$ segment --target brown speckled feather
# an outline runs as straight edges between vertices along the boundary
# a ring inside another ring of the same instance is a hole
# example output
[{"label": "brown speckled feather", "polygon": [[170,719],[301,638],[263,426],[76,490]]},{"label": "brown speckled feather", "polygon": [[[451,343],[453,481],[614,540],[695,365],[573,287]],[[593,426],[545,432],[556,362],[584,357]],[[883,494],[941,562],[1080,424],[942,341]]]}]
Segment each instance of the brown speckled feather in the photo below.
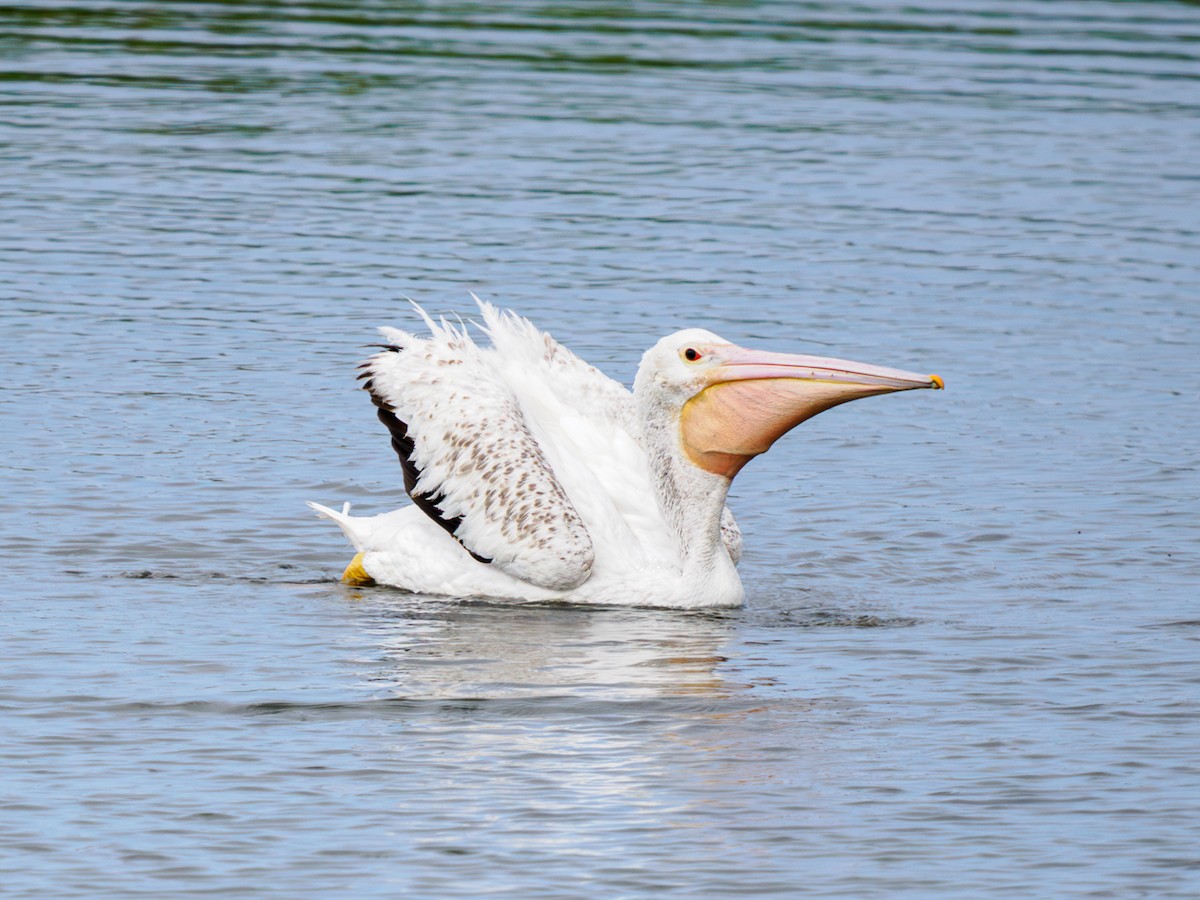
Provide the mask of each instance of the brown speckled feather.
[{"label": "brown speckled feather", "polygon": [[489,357],[460,328],[429,322],[433,336],[420,339],[394,329],[384,330],[389,343],[364,364],[364,383],[389,430],[404,473],[405,488],[416,505],[453,536],[475,558],[531,584],[554,589],[573,589],[589,577],[594,557],[592,542],[585,526],[529,428],[519,402]]}]

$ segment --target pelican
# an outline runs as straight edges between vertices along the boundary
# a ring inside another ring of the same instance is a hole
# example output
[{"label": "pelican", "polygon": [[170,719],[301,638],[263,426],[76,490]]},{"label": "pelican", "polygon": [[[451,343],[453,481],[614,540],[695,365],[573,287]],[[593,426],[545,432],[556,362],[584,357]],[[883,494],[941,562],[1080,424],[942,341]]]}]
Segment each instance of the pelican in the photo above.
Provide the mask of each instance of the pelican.
[{"label": "pelican", "polygon": [[395,328],[381,328],[384,341],[359,374],[398,455],[411,505],[374,517],[358,517],[310,502],[315,512],[336,522],[357,551],[342,580],[352,584],[380,584],[422,594],[519,602],[552,602],[697,608],[738,607],[745,598],[736,567],[741,555],[742,535],[725,502],[732,478],[750,461],[796,425],[833,406],[862,397],[921,388],[943,388],[942,378],[844,360],[747,349],[695,327],[664,337],[642,356],[631,391],[587,363],[525,319],[476,299],[490,347],[476,345],[465,325],[435,320],[414,304],[430,334],[422,338]]}]

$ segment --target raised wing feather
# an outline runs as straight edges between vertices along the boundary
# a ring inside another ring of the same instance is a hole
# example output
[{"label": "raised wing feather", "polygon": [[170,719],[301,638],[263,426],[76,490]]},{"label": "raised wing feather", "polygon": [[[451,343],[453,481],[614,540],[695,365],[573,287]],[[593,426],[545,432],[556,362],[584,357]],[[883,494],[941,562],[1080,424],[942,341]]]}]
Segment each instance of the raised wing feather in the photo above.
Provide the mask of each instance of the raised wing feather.
[{"label": "raised wing feather", "polygon": [[585,361],[527,320],[510,311],[502,311],[472,295],[479,307],[483,318],[483,328],[492,342],[498,363],[508,370],[517,367],[541,382],[567,406],[586,411],[594,417],[634,431],[632,395],[628,389]]},{"label": "raised wing feather", "polygon": [[[565,404],[578,410],[585,410],[594,417],[636,435],[638,428],[635,419],[632,393],[621,384],[586,362],[527,320],[510,311],[502,311],[472,295],[480,308],[484,329],[491,339],[496,352],[505,367],[516,366],[535,375]],[[735,565],[740,561],[743,542],[741,530],[729,508],[724,507],[720,527],[723,542]]]},{"label": "raised wing feather", "polygon": [[364,364],[365,385],[391,435],[404,472],[405,487],[415,504],[458,540],[472,556],[528,583],[563,591],[580,585],[589,577],[595,554],[588,531],[531,433],[516,396],[503,377],[494,355],[477,347],[462,329],[425,318],[433,335],[425,340],[395,329],[382,329],[388,345]]}]

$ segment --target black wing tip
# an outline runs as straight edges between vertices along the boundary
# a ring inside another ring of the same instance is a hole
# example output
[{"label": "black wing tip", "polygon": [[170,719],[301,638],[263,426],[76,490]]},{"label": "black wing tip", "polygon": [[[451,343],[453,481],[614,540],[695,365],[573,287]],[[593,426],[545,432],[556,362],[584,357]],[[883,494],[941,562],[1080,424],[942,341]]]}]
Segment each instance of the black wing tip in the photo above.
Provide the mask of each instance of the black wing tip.
[{"label": "black wing tip", "polygon": [[[368,392],[374,405],[378,408],[381,419],[391,432],[393,428],[389,422],[383,420],[383,413],[386,412],[390,414],[394,412],[394,408],[390,402],[377,390],[372,373],[366,373],[366,377],[360,376],[358,377],[363,380],[362,389]],[[407,426],[403,422],[400,423],[406,430]],[[395,421],[399,422],[398,418]]]},{"label": "black wing tip", "polygon": [[[402,468],[405,490],[416,506],[453,537],[474,560],[483,564],[492,564],[492,559],[478,554],[465,545],[456,532],[462,521],[462,516],[447,517],[440,506],[446,497],[440,491],[432,495],[415,491],[421,472],[412,459],[415,449],[415,441],[408,431],[408,425],[397,416],[393,407],[375,387],[373,360],[369,360],[357,366],[361,370],[355,379],[362,381],[362,388],[368,392],[377,410],[377,416],[390,433],[392,446],[398,457]],[[385,352],[399,353],[405,350],[403,346],[391,342],[366,345],[379,348]]]},{"label": "black wing tip", "polygon": [[422,473],[412,459],[415,449],[415,441],[408,431],[408,425],[397,416],[391,406],[373,390],[373,383],[369,380],[363,386],[371,392],[371,397],[377,408],[377,416],[391,434],[391,444],[399,459],[402,470],[405,490],[415,505],[455,539],[472,558],[483,564],[490,564],[493,560],[476,553],[466,546],[456,532],[462,521],[462,516],[447,517],[439,505],[446,499],[443,493],[430,494],[418,492],[416,486]]}]

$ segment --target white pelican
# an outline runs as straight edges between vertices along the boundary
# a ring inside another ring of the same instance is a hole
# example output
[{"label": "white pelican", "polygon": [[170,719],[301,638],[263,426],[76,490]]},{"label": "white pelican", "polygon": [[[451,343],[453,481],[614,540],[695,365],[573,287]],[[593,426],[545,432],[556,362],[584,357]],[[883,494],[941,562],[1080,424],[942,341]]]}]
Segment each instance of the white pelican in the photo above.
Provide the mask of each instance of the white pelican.
[{"label": "white pelican", "polygon": [[336,522],[358,551],[342,580],[449,597],[696,608],[740,606],[745,598],[737,571],[742,535],[725,503],[731,480],[746,463],[799,423],[842,402],[876,394],[944,386],[941,378],[836,359],[744,349],[700,328],[683,330],[660,340],[641,359],[632,392],[586,363],[526,320],[477,300],[492,347],[478,347],[463,326],[434,321],[417,307],[432,335],[425,338],[383,327],[384,348],[363,364],[361,377],[392,437],[412,505],[375,517],[354,517],[310,502],[312,509]]}]

